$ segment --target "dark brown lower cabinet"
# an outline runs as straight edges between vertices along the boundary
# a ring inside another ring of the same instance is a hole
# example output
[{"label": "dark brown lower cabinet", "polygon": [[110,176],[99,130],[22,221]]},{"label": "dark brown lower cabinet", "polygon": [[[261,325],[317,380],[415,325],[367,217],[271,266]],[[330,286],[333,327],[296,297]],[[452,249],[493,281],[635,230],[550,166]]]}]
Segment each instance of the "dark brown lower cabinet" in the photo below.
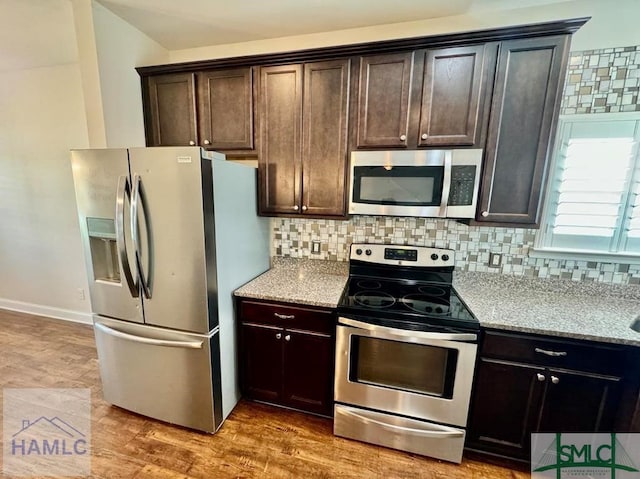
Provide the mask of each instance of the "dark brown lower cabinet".
[{"label": "dark brown lower cabinet", "polygon": [[277,401],[281,394],[283,357],[282,350],[282,329],[277,327],[248,323],[241,323],[241,338],[243,349],[243,383],[246,394],[256,399],[267,401]]},{"label": "dark brown lower cabinet", "polygon": [[251,399],[263,401],[324,415],[331,415],[333,408],[333,389],[335,334],[335,314],[328,310],[252,301],[241,300],[238,307],[240,336],[239,353],[240,379],[243,395]]},{"label": "dark brown lower cabinet", "polygon": [[621,417],[621,399],[624,391],[629,389],[626,379],[631,374],[628,348],[577,341],[566,341],[539,336],[486,332],[478,363],[466,447],[471,450],[523,462],[530,462],[531,432],[590,432],[622,430],[631,421]]}]

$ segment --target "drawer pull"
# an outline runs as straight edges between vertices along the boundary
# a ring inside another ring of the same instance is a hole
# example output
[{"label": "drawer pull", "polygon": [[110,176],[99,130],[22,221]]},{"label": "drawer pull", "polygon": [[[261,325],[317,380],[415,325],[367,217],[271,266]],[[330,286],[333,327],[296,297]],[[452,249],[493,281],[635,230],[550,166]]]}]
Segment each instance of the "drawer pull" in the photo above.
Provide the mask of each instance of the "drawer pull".
[{"label": "drawer pull", "polygon": [[286,315],[280,314],[276,312],[275,311],[274,315],[276,318],[283,319],[295,319],[295,315]]},{"label": "drawer pull", "polygon": [[557,351],[545,350],[540,348],[536,348],[533,350],[537,353],[540,353],[548,356],[555,357],[560,357],[567,356],[567,352],[561,351]]},{"label": "drawer pull", "polygon": [[559,378],[555,376],[551,376],[551,381],[553,384],[557,384],[561,381],[560,380]]},{"label": "drawer pull", "polygon": [[540,382],[544,382],[546,378],[543,374],[539,373],[537,373],[537,380]]}]

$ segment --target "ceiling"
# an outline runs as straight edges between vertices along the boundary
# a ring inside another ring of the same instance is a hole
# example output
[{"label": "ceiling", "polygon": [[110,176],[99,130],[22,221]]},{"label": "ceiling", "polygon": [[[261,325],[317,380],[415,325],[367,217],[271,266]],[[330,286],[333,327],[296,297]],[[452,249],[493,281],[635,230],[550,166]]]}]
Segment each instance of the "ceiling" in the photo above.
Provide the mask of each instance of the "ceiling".
[{"label": "ceiling", "polygon": [[560,2],[565,0],[262,0],[101,0],[97,1],[169,50],[174,50],[330,31],[459,15],[480,10],[514,8]]},{"label": "ceiling", "polygon": [[[192,48],[245,42],[387,24],[446,17],[455,18],[484,16],[497,17],[508,10],[567,2],[589,2],[605,0],[261,0],[95,0],[169,50],[173,51]],[[0,72],[73,63],[78,56],[75,32],[73,4],[90,0],[0,0]]]},{"label": "ceiling", "polygon": [[353,28],[357,27],[454,15],[465,12],[473,0],[268,0],[264,1],[248,0],[150,0],[98,0],[101,4],[170,50],[239,42]]}]

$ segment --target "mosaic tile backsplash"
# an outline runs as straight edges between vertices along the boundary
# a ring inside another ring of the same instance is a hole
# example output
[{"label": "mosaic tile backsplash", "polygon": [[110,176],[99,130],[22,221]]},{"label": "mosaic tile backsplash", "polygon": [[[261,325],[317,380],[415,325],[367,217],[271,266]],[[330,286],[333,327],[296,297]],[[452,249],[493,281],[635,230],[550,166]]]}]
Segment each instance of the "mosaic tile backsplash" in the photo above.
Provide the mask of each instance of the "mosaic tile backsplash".
[{"label": "mosaic tile backsplash", "polygon": [[[288,257],[348,261],[349,247],[352,242],[363,242],[441,247],[456,250],[456,268],[464,271],[493,272],[523,276],[609,283],[640,285],[640,264],[626,264],[539,258],[531,257],[537,230],[533,229],[468,226],[455,221],[438,219],[354,216],[347,221],[272,218],[272,255]],[[589,113],[604,114],[613,112],[640,111],[638,99],[640,86],[640,46],[571,52],[560,114],[576,114]],[[502,252],[502,264],[499,268],[488,267],[489,252]],[[321,254],[311,254],[311,241],[321,241]]]},{"label": "mosaic tile backsplash", "polygon": [[[348,261],[349,248],[352,243],[367,242],[371,243],[426,246],[452,249],[456,251],[456,268],[463,271],[482,272],[492,272],[543,278],[565,279],[622,284],[640,284],[640,265],[618,264],[530,257],[529,253],[533,247],[537,229],[468,226],[452,220],[424,218],[414,218],[355,216],[346,221],[326,220],[311,220],[292,218],[272,218],[272,255],[278,256],[339,261]],[[498,268],[488,266],[490,252],[502,252],[502,265]],[[321,241],[321,254],[311,254],[311,241]]]},{"label": "mosaic tile backsplash", "polygon": [[626,112],[640,111],[640,104],[638,100],[640,84],[640,46],[625,47],[571,52],[561,108],[561,114],[572,114]]}]

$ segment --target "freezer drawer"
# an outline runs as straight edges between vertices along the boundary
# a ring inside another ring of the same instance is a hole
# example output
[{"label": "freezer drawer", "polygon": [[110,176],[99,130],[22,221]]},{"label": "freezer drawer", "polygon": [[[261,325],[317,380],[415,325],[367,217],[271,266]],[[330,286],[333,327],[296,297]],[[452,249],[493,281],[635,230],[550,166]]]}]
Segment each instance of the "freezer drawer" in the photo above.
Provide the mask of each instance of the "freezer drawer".
[{"label": "freezer drawer", "polygon": [[336,404],[334,408],[334,431],[335,435],[436,458],[457,463],[461,463],[466,430],[437,424],[344,405]]},{"label": "freezer drawer", "polygon": [[93,319],[104,398],[108,402],[134,412],[171,423],[208,432],[215,432],[222,422],[222,417],[219,364],[213,363],[211,358],[219,358],[219,336],[217,330],[208,335],[191,334],[109,319],[97,316]]}]

